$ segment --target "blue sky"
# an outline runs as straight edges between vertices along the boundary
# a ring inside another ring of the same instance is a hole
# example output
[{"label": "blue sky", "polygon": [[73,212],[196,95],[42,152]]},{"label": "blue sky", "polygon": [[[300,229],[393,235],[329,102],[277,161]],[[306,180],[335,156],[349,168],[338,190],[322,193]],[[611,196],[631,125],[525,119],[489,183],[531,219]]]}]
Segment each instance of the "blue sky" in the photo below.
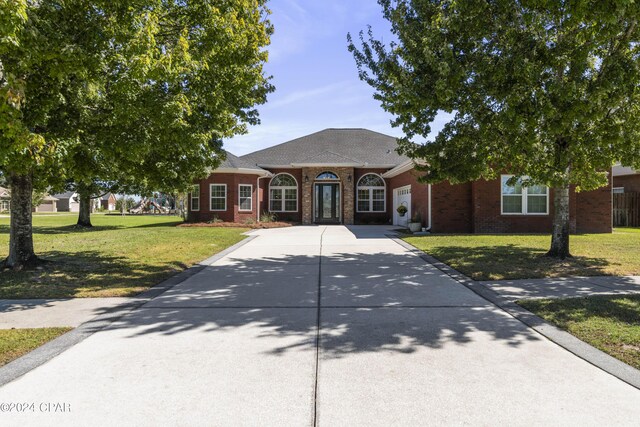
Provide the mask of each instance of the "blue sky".
[{"label": "blue sky", "polygon": [[[390,39],[389,24],[382,18],[381,9],[375,0],[272,0],[268,5],[273,14],[269,17],[275,29],[269,49],[270,54],[266,72],[272,76],[276,91],[270,95],[267,104],[259,107],[261,124],[250,128],[248,134],[235,137],[225,142],[225,148],[233,154],[241,155],[331,127],[350,127],[365,128],[395,136],[401,136],[401,130],[390,127],[391,118],[372,97],[373,91],[367,84],[359,80],[353,56],[347,51],[346,35],[349,31],[356,38],[358,33],[371,25],[377,38]],[[440,124],[434,122],[433,130],[439,130]]]}]

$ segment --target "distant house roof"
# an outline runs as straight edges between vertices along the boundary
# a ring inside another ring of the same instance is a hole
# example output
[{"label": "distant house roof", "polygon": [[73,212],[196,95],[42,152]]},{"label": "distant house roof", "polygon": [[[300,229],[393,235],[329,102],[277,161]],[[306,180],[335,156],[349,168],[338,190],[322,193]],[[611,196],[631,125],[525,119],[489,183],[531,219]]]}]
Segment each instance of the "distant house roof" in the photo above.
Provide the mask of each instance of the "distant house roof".
[{"label": "distant house roof", "polygon": [[65,192],[52,195],[58,199],[68,199],[76,195],[76,192],[70,191]]},{"label": "distant house roof", "polygon": [[3,187],[0,187],[0,197],[3,198],[10,198],[10,194],[8,189]]},{"label": "distant house roof", "polygon": [[639,172],[630,167],[627,167],[619,165],[615,165],[612,169],[612,175],[615,176],[631,175],[638,174]]},{"label": "distant house roof", "polygon": [[409,158],[396,153],[397,143],[396,138],[366,129],[326,129],[321,131],[286,142],[278,145],[241,156],[242,160],[258,166],[268,167],[279,166],[326,165],[336,165],[394,167],[407,161]]},{"label": "distant house roof", "polygon": [[42,201],[58,201],[59,199],[51,195],[45,195],[47,196],[43,197]]},{"label": "distant house roof", "polygon": [[108,201],[112,195],[112,193],[108,193],[104,194],[101,198],[101,200],[106,201]]}]

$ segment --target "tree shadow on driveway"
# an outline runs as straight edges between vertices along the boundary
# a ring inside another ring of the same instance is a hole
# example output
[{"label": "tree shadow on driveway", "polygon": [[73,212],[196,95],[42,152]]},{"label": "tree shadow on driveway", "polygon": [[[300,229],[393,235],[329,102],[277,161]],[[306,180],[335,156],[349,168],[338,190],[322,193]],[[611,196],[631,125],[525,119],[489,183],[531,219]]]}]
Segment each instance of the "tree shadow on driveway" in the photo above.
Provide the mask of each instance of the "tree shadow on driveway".
[{"label": "tree shadow on driveway", "polygon": [[[316,349],[318,324],[320,328],[320,344],[325,355],[340,357],[353,353],[382,351],[410,353],[421,347],[437,349],[449,344],[467,345],[480,336],[515,348],[526,342],[540,340],[537,334],[413,254],[407,253],[383,253],[371,254],[351,252],[322,257],[321,267],[319,257],[294,255],[286,257],[279,256],[251,259],[226,258],[228,265],[210,266],[116,322],[109,328],[128,330],[127,336],[132,339],[150,335],[173,336],[191,331],[229,333],[235,330],[251,328],[257,339],[271,339],[269,354],[280,355],[296,350]],[[282,346],[278,338],[286,338],[287,344]],[[293,344],[290,337],[297,337]]]}]

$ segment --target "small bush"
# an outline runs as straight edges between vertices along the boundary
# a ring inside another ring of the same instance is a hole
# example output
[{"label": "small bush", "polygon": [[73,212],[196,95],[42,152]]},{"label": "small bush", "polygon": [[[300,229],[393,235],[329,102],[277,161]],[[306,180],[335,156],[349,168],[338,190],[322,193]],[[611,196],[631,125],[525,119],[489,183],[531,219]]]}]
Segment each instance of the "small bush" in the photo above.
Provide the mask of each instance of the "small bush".
[{"label": "small bush", "polygon": [[207,223],[220,223],[224,222],[223,220],[218,217],[218,215],[214,215],[213,218]]},{"label": "small bush", "polygon": [[252,225],[256,223],[255,219],[251,218],[247,218],[243,220],[243,224],[248,225]]},{"label": "small bush", "polygon": [[267,211],[263,211],[260,217],[260,222],[275,222],[277,221],[277,217],[276,214]]}]

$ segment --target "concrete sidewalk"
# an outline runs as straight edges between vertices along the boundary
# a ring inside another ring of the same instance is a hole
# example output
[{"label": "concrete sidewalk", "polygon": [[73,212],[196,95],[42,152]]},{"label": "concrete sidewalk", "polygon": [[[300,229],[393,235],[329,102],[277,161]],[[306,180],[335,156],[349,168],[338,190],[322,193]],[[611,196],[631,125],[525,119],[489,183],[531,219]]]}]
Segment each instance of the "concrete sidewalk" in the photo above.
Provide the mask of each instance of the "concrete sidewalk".
[{"label": "concrete sidewalk", "polygon": [[589,277],[548,278],[492,281],[484,281],[478,282],[488,287],[500,295],[512,301],[524,299],[555,298],[562,298],[581,297],[593,295],[609,295],[640,294],[640,276],[595,276]]},{"label": "concrete sidewalk", "polygon": [[513,425],[635,425],[640,416],[640,391],[562,349],[384,235],[386,228],[329,226],[260,230],[257,238],[24,376],[0,388],[0,402],[57,402],[71,405],[70,413],[0,412],[1,425],[328,425],[504,424]]},{"label": "concrete sidewalk", "polygon": [[77,298],[75,299],[32,299],[0,300],[0,329],[21,328],[67,327],[76,327],[102,314],[106,313],[130,302],[133,298]]}]

